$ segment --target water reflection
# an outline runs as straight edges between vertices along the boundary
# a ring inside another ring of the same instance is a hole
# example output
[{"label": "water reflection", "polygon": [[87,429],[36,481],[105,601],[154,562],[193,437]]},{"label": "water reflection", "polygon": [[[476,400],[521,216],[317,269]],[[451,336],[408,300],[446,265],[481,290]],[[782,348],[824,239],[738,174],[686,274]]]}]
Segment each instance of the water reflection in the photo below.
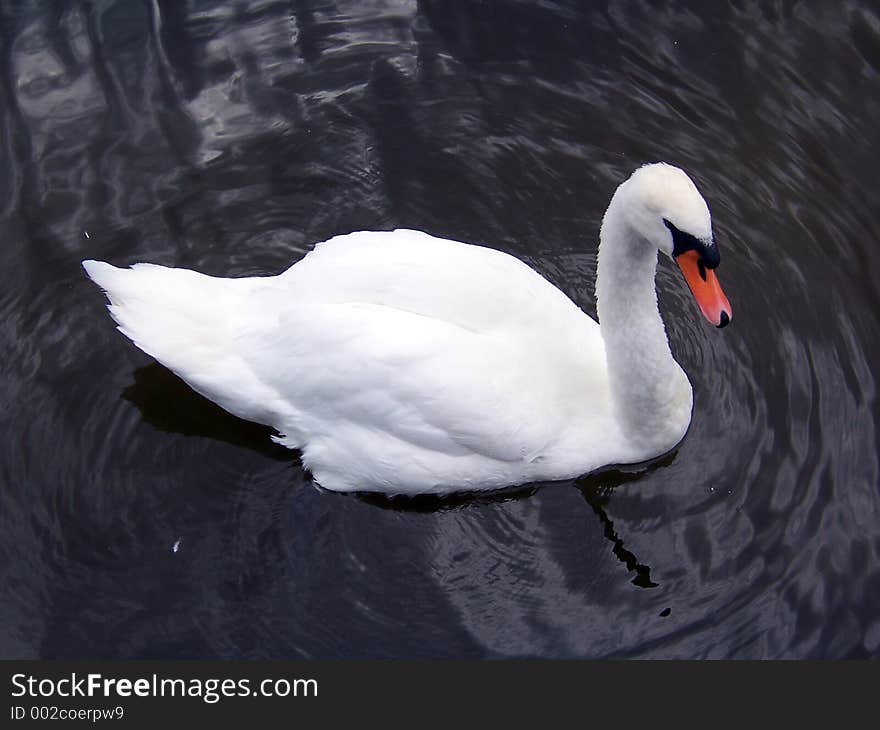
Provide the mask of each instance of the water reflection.
[{"label": "water reflection", "polygon": [[292,461],[291,452],[273,442],[270,437],[273,432],[271,428],[243,420],[231,415],[215,404],[194,392],[178,377],[157,362],[134,371],[134,382],[122,391],[122,397],[137,406],[144,422],[165,433],[203,437],[223,441],[238,447],[249,448],[266,457],[284,461]]}]

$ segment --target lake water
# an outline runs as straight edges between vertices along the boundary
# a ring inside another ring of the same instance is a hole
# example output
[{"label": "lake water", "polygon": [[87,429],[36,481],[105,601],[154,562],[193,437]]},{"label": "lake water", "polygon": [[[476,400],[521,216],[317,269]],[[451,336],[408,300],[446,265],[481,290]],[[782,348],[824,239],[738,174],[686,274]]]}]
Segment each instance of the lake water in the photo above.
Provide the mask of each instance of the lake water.
[{"label": "lake water", "polygon": [[[0,3],[0,425],[0,657],[58,658],[520,657],[827,658],[880,656],[880,513],[876,366],[880,352],[880,146],[880,7],[868,2],[565,2],[414,0],[246,2],[100,1]],[[352,230],[406,227],[498,248],[524,259],[593,315],[598,227],[613,190],[637,165],[659,159],[687,169],[709,202],[722,258],[719,274],[736,316],[723,332],[706,326],[673,265],[661,263],[657,281],[672,348],[695,387],[691,432],[673,454],[646,470],[609,473],[479,498],[394,500],[329,493],[316,488],[293,455],[270,442],[267,429],[237,420],[200,397],[115,331],[99,291],[83,276],[79,260],[146,261],[228,276],[278,273],[308,252],[311,243]]]}]

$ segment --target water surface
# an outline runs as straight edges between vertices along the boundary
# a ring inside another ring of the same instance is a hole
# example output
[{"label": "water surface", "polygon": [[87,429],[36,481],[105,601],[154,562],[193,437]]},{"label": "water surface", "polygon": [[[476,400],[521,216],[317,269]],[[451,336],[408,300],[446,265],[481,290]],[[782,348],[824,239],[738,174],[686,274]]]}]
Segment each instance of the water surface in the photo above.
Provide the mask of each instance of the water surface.
[{"label": "water surface", "polygon": [[[242,2],[0,2],[0,425],[0,656],[55,658],[542,657],[863,657],[880,655],[880,507],[875,364],[880,353],[879,256],[880,13],[875,4],[854,2],[607,3],[437,0]],[[349,230],[409,227],[502,249],[529,262],[592,315],[598,226],[614,188],[639,164],[657,159],[686,168],[709,201],[723,260],[719,273],[736,315],[723,333],[706,326],[674,268],[662,262],[657,280],[671,345],[696,389],[693,427],[677,451],[645,471],[607,474],[475,499],[395,501],[325,493],[260,427],[236,420],[198,396],[114,331],[100,294],[78,267],[82,258],[183,266],[222,276],[277,273],[304,255],[312,243]]]}]

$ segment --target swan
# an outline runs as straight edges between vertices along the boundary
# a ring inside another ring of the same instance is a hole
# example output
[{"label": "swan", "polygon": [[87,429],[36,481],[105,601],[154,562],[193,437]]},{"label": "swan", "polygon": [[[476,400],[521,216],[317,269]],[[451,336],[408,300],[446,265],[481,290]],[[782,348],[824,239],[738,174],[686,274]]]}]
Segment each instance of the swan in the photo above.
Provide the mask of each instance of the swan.
[{"label": "swan", "polygon": [[693,401],[691,383],[671,353],[657,303],[655,277],[658,250],[675,259],[705,318],[718,328],[730,323],[732,310],[714,274],[720,259],[706,202],[685,172],[664,162],[640,166],[614,193],[601,224],[596,287],[598,322],[586,315],[573,301],[525,263],[496,249],[438,238],[416,230],[353,232],[318,243],[305,257],[277,276],[220,279],[189,270],[139,263],[125,270],[93,259],[82,262],[87,275],[107,294],[111,315],[124,335],[202,394],[236,416],[274,427],[278,444],[297,450],[317,483],[328,490],[408,494],[490,490],[532,482],[572,479],[605,466],[643,462],[668,452],[684,437],[690,423]]}]

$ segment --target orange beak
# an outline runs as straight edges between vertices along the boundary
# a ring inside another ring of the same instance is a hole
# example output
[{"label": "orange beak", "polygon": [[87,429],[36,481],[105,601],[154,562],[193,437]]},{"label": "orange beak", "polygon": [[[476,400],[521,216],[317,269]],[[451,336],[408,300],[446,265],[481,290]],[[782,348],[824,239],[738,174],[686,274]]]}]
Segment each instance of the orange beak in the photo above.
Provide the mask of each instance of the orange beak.
[{"label": "orange beak", "polygon": [[689,250],[675,257],[676,262],[684,275],[685,279],[705,318],[713,325],[720,328],[726,326],[732,319],[732,309],[728,300],[722,290],[713,270],[705,267],[697,251]]}]

